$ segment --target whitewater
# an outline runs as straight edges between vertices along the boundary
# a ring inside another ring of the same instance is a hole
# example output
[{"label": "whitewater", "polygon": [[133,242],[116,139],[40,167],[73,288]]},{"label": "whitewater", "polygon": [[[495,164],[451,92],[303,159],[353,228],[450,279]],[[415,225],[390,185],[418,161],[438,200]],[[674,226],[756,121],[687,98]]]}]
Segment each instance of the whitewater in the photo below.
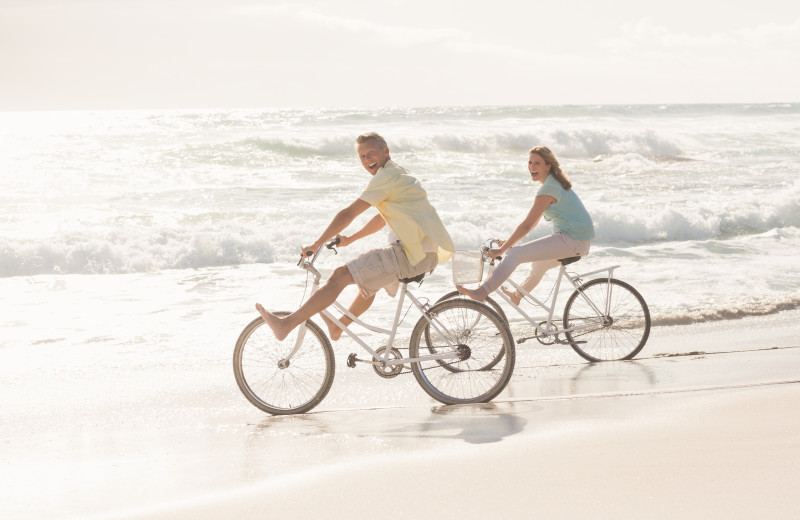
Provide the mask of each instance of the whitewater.
[{"label": "whitewater", "polygon": [[[451,107],[416,108],[56,112],[0,113],[0,287],[5,299],[0,344],[4,347],[37,344],[78,345],[121,337],[126,344],[143,344],[172,337],[178,329],[199,343],[209,341],[231,347],[239,330],[253,317],[255,300],[272,309],[294,309],[307,294],[306,278],[295,265],[300,245],[314,241],[337,211],[355,199],[369,179],[354,154],[353,141],[358,134],[376,130],[388,140],[393,159],[419,177],[459,250],[477,250],[487,238],[506,238],[528,211],[536,190],[526,170],[527,150],[543,144],[554,150],[595,222],[596,234],[590,255],[572,268],[586,271],[619,264],[615,276],[634,285],[648,302],[655,326],[741,318],[800,307],[798,255],[800,245],[800,105],[793,104],[730,105]],[[381,233],[320,259],[323,272],[387,240]],[[416,291],[433,300],[453,289],[449,264],[444,264]],[[371,311],[377,320],[390,315],[395,308],[388,303]],[[46,325],[40,322],[42,309],[61,309]],[[544,221],[528,236],[533,239],[551,232]],[[542,281],[540,296],[546,297],[552,277]],[[352,225],[351,232],[372,215],[370,211]]]}]

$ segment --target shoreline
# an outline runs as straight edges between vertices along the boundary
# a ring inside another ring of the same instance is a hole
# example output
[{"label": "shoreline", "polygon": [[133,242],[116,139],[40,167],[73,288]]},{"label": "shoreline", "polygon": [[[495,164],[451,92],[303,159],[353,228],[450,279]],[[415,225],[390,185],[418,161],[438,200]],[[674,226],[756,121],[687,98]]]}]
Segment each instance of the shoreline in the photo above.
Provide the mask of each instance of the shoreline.
[{"label": "shoreline", "polygon": [[[587,364],[570,351],[519,348],[516,372],[507,389],[491,404],[446,407],[430,400],[411,378],[384,381],[369,370],[349,370],[342,365],[343,345],[337,348],[337,375],[328,398],[307,415],[279,417],[265,415],[246,402],[233,380],[228,349],[212,357],[179,351],[141,358],[130,365],[100,347],[88,348],[85,359],[73,359],[78,348],[42,347],[50,358],[43,364],[21,349],[0,349],[0,382],[7,392],[0,429],[0,501],[3,518],[263,518],[263,512],[367,519],[379,509],[386,518],[467,518],[589,515],[595,519],[639,515],[650,518],[790,516],[795,469],[800,462],[800,373],[800,333],[795,330],[800,311],[739,321],[736,328],[712,323],[654,329],[645,350],[633,361]],[[404,499],[387,500],[386,490],[398,491]]]}]

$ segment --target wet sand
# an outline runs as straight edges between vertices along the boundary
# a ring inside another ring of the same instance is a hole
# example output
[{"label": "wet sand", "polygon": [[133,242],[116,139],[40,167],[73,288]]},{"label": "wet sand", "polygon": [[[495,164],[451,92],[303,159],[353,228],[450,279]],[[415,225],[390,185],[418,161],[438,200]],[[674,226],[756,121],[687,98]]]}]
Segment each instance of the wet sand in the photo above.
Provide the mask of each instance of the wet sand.
[{"label": "wet sand", "polygon": [[530,518],[534,516],[606,518],[723,518],[790,517],[796,513],[795,489],[800,469],[800,312],[787,312],[772,316],[681,327],[654,328],[649,344],[635,361],[589,364],[567,350],[520,345],[515,375],[506,391],[493,404],[446,407],[429,400],[410,375],[383,381],[367,368],[347,369],[337,346],[337,377],[330,394],[315,412],[301,416],[269,417],[253,407],[238,393],[230,365],[230,351],[209,357],[177,353],[140,356],[134,364],[90,344],[79,353],[38,347],[35,363],[28,351],[0,348],[3,422],[0,426],[0,517],[11,518],[275,518],[283,515],[334,518]]}]

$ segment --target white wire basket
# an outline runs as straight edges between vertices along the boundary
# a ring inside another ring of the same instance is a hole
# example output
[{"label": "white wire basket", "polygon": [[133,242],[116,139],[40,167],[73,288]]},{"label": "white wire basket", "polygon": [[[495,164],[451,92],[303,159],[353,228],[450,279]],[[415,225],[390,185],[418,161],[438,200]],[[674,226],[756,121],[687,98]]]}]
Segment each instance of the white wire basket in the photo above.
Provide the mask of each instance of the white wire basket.
[{"label": "white wire basket", "polygon": [[477,283],[482,281],[484,265],[482,254],[480,251],[454,251],[452,258],[452,273],[454,283],[459,285]]}]

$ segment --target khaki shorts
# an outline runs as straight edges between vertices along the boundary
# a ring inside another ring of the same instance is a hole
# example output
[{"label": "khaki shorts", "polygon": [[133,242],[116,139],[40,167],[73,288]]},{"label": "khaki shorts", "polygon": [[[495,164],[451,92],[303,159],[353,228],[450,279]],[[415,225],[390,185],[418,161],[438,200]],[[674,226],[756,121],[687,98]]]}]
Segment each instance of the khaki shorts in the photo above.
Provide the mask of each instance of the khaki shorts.
[{"label": "khaki shorts", "polygon": [[383,287],[391,296],[395,295],[401,278],[410,278],[426,272],[432,272],[438,262],[436,253],[428,253],[422,261],[416,265],[412,266],[407,258],[404,248],[398,241],[385,248],[372,250],[361,255],[346,264],[356,283],[365,296],[369,297],[377,293]]}]

